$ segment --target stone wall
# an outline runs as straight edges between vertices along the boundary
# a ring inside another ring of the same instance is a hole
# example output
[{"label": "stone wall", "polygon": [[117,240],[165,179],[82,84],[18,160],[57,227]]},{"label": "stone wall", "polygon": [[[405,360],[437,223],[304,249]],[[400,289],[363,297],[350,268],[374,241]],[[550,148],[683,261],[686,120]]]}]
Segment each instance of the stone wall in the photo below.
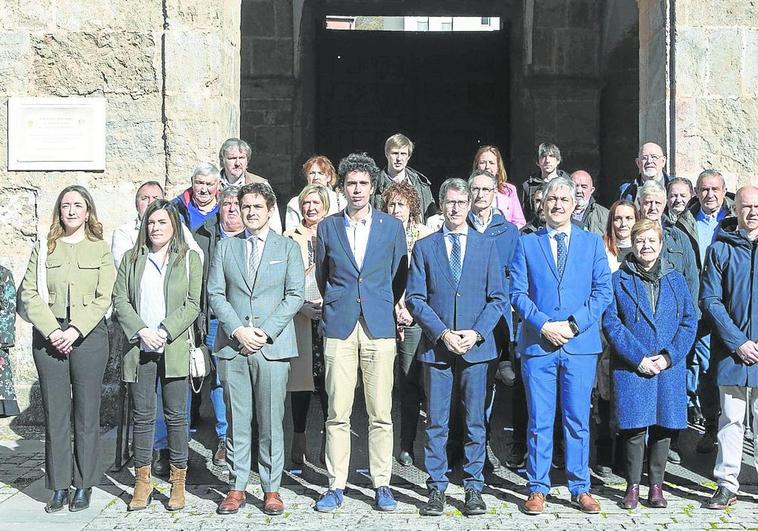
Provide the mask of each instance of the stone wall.
[{"label": "stone wall", "polygon": [[[43,0],[36,2],[5,2],[0,15],[0,101],[12,96],[97,96],[106,98],[106,170],[102,172],[7,172],[7,105],[0,108],[0,247],[4,249],[2,263],[11,269],[18,284],[37,234],[47,234],[56,195],[62,187],[76,182],[91,190],[109,241],[113,229],[134,215],[133,198],[137,184],[150,178],[164,183],[172,195],[186,186],[194,165],[201,160],[217,161],[217,148],[224,139],[239,133],[239,1],[226,0],[212,3],[199,0],[146,1],[136,6],[133,2],[104,0]],[[36,394],[36,373],[30,353],[31,327],[19,319],[17,323],[17,345],[11,352],[22,409],[29,409],[18,421],[39,421],[39,402]],[[117,385],[116,365],[111,360],[106,378],[106,420]]]},{"label": "stone wall", "polygon": [[679,0],[674,3],[673,66],[671,76],[674,83],[672,117],[674,156],[671,169],[678,175],[694,178],[705,168],[718,168],[723,172],[731,189],[748,182],[758,183],[758,61],[758,2],[738,0]]}]

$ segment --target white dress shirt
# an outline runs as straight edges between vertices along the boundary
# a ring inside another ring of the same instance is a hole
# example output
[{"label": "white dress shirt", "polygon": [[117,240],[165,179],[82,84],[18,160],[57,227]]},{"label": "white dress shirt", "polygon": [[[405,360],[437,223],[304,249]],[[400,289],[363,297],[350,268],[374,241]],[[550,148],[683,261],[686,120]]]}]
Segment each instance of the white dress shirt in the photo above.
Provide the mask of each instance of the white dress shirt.
[{"label": "white dress shirt", "polygon": [[354,222],[348,215],[346,209],[343,219],[348,241],[358,268],[361,269],[364,260],[373,217],[373,208],[369,207],[368,214],[362,219]]},{"label": "white dress shirt", "polygon": [[556,266],[557,266],[557,241],[555,238],[556,233],[560,232],[565,233],[567,237],[564,241],[567,251],[568,251],[571,234],[571,222],[567,226],[559,230],[554,229],[548,226],[547,225],[550,246],[551,250]]},{"label": "white dress shirt", "polygon": [[[141,225],[141,221],[139,217],[135,217],[134,219],[127,222],[122,225],[115,230],[112,237],[111,252],[113,256],[116,269],[118,269],[125,253],[133,248],[136,243]],[[196,242],[192,233],[187,226],[182,223],[181,224],[185,240],[189,248],[197,252],[202,264],[204,261],[204,253]]]},{"label": "white dress shirt", "polygon": [[452,250],[453,238],[448,236],[449,234],[453,233],[460,234],[459,238],[461,249],[461,267],[464,262],[467,241],[468,229],[468,224],[467,224],[457,230],[451,232],[446,225],[443,225],[443,233],[446,249],[448,259],[449,261]]}]

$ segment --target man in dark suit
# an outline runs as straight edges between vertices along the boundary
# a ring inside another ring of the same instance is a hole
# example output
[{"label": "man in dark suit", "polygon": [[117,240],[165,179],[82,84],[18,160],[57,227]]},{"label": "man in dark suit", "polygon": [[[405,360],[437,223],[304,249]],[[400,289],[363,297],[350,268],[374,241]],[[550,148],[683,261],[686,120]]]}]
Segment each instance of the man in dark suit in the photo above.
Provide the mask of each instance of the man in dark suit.
[{"label": "man in dark suit", "polygon": [[217,509],[218,514],[234,514],[246,503],[245,491],[251,470],[251,452],[255,410],[259,435],[259,448],[257,458],[264,497],[264,513],[277,516],[284,512],[284,504],[278,492],[284,467],[283,419],[291,357],[298,356],[292,319],[303,305],[305,280],[301,251],[295,242],[276,233],[269,226],[277,199],[270,187],[263,182],[241,187],[238,196],[246,238],[226,238],[217,244],[208,278],[208,297],[211,308],[219,322],[215,353],[227,415],[226,459],[230,473],[230,490]]},{"label": "man in dark suit", "polygon": [[564,431],[566,471],[573,504],[588,513],[598,513],[601,507],[590,494],[589,453],[589,423],[590,403],[598,355],[602,350],[599,325],[601,317],[612,297],[611,276],[603,242],[600,237],[571,225],[571,215],[575,206],[575,184],[569,179],[558,177],[547,183],[544,194],[544,205],[547,227],[519,239],[512,264],[511,303],[523,321],[517,340],[517,352],[522,356],[522,372],[525,384],[529,414],[527,472],[529,496],[521,509],[528,514],[541,514],[544,509],[545,497],[551,488],[549,475],[553,452],[553,430],[558,388]]},{"label": "man in dark suit", "polygon": [[425,465],[430,477],[427,483],[430,491],[429,501],[421,510],[422,515],[439,516],[444,512],[448,465],[446,452],[450,408],[454,385],[459,385],[465,413],[464,476],[465,500],[464,512],[468,515],[484,514],[486,507],[481,495],[486,444],[485,412],[489,363],[498,356],[493,330],[503,316],[503,308],[507,302],[498,250],[491,239],[468,227],[467,218],[470,202],[468,184],[461,179],[448,179],[442,184],[439,197],[445,222],[441,230],[415,244],[405,300],[410,312],[424,332],[417,356],[423,368],[425,390],[428,401],[427,439],[425,449]]},{"label": "man in dark suit", "polygon": [[317,231],[316,262],[316,279],[323,297],[325,385],[329,399],[328,416],[326,424],[326,466],[329,479],[329,488],[316,503],[315,509],[324,513],[334,510],[342,505],[350,458],[350,422],[359,366],[362,373],[365,399],[369,422],[369,467],[375,491],[375,505],[378,510],[393,511],[397,506],[389,486],[392,466],[393,434],[391,413],[394,361],[396,353],[396,327],[394,307],[404,291],[407,274],[407,246],[402,221],[370,207],[370,198],[380,171],[373,160],[365,154],[354,153],[341,160],[338,168],[347,202],[345,210],[328,217],[319,223]]}]

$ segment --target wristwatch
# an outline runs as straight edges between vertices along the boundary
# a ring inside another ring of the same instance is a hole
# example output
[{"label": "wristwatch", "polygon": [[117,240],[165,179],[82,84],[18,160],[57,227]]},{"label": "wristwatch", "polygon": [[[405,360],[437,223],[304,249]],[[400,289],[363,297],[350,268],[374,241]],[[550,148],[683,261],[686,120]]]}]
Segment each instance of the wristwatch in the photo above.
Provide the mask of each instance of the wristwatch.
[{"label": "wristwatch", "polygon": [[576,322],[573,317],[569,317],[568,322],[569,326],[575,337],[579,335],[580,331],[578,326]]}]

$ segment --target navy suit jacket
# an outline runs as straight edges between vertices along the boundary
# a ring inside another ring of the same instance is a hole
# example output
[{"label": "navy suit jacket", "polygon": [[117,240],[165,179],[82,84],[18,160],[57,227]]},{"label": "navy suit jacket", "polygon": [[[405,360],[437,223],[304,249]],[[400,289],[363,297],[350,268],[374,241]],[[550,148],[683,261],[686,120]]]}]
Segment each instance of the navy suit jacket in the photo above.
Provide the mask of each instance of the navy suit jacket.
[{"label": "navy suit jacket", "polygon": [[[510,291],[512,261],[519,235],[518,228],[512,223],[506,220],[502,214],[496,209],[495,209],[490,223],[483,233],[494,241],[498,252],[506,296],[509,297]],[[509,339],[514,341],[513,330],[512,312],[508,301],[503,307],[503,314],[504,320],[509,332]],[[467,219],[470,229],[476,230],[474,221],[475,217],[474,212],[469,212]]]},{"label": "navy suit jacket", "polygon": [[358,268],[348,240],[345,225],[344,211],[328,216],[319,223],[317,230],[316,265],[316,279],[323,298],[323,311],[322,316],[325,337],[345,340],[352,332],[362,314],[371,338],[393,338],[397,335],[394,307],[404,292],[408,265],[405,232],[401,221],[380,211],[373,210],[368,242],[362,267]]},{"label": "navy suit jacket", "polygon": [[517,340],[517,354],[532,356],[546,355],[559,349],[544,338],[540,332],[544,324],[549,321],[561,321],[573,317],[579,329],[579,334],[562,347],[568,354],[596,354],[601,352],[600,324],[601,318],[612,297],[611,275],[607,257],[601,237],[572,225],[568,249],[567,262],[561,279],[551,250],[547,229],[543,228],[519,239],[512,264],[511,303],[523,320]]},{"label": "navy suit jacket", "polygon": [[502,270],[497,248],[491,239],[469,227],[461,276],[459,283],[455,283],[451,272],[442,230],[418,241],[414,246],[405,299],[409,311],[424,332],[417,354],[419,360],[426,363],[449,364],[456,355],[450,352],[440,338],[445,329],[460,330],[476,330],[484,339],[471,348],[463,357],[466,362],[473,363],[495,359],[498,355],[493,332],[494,327],[503,316],[503,308],[507,303],[507,296],[504,290]]}]

